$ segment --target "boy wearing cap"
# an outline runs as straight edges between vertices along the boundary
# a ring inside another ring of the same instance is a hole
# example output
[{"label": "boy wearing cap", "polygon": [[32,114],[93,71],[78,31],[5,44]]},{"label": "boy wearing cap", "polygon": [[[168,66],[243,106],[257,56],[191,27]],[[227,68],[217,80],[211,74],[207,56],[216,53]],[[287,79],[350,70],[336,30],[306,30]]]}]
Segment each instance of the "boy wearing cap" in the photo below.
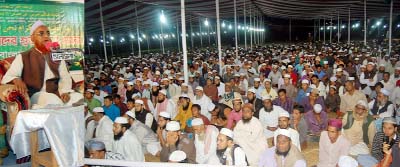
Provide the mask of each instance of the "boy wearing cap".
[{"label": "boy wearing cap", "polygon": [[101,107],[102,106],[100,101],[96,99],[92,96],[94,96],[94,90],[90,89],[87,89],[85,92],[85,98],[84,100],[87,104],[88,109],[91,114],[93,110],[93,109],[97,107]]},{"label": "boy wearing cap", "polygon": [[[281,85],[279,89],[283,89],[286,90],[287,96],[288,97],[292,99],[293,101],[296,97],[297,93],[297,88],[290,82],[291,78],[292,77],[288,74],[285,74],[283,80],[283,85]],[[279,96],[279,91],[278,94]]]},{"label": "boy wearing cap", "polygon": [[169,158],[173,151],[180,150],[186,153],[187,157],[189,163],[196,163],[196,149],[193,140],[188,138],[186,134],[182,134],[180,130],[180,126],[178,122],[174,121],[169,121],[166,125],[166,134],[165,145],[162,146],[162,149],[160,153],[160,161],[163,162],[167,162]]},{"label": "boy wearing cap", "polygon": [[328,121],[328,125],[327,130],[322,132],[321,135],[319,143],[319,162],[317,166],[320,167],[335,167],[339,160],[340,156],[348,156],[351,144],[351,143],[345,136],[341,134],[342,125],[342,121],[339,119],[332,119]]},{"label": "boy wearing cap", "polygon": [[103,142],[95,140],[91,140],[87,142],[86,141],[85,146],[89,153],[89,158],[92,159],[98,159],[115,160],[125,160],[125,158],[122,154],[116,153],[109,151],[107,151]]},{"label": "boy wearing cap", "polygon": [[246,155],[242,148],[237,144],[236,145],[233,141],[233,131],[229,129],[225,128],[222,128],[219,133],[218,137],[217,138],[217,155],[221,164],[225,165],[248,166],[249,165],[247,161]]},{"label": "boy wearing cap", "polygon": [[136,135],[129,130],[131,126],[130,125],[127,118],[123,117],[117,117],[114,122],[113,127],[114,138],[112,141],[112,152],[114,152],[122,154],[128,161],[143,162],[144,162],[144,156],[141,143],[139,141]]}]

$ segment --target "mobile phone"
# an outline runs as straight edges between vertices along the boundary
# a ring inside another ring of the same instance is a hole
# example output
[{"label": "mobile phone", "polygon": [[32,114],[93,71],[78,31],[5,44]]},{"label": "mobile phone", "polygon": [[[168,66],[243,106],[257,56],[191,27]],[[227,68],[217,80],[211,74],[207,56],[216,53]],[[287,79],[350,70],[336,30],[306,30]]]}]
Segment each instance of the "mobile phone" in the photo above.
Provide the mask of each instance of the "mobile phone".
[{"label": "mobile phone", "polygon": [[390,142],[389,140],[389,136],[385,136],[384,138],[384,142],[389,145],[389,150],[395,143],[394,139],[393,138]]}]

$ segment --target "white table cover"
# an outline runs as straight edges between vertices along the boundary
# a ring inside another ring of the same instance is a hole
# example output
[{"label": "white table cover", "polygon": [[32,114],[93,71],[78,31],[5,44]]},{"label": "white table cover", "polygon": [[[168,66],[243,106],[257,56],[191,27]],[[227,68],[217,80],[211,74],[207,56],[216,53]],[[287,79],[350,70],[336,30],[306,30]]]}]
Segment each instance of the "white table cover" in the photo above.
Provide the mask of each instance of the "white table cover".
[{"label": "white table cover", "polygon": [[83,106],[76,107],[66,107],[50,108],[31,110],[23,110],[18,113],[11,139],[10,144],[18,159],[30,155],[30,132],[38,130],[39,150],[50,148],[54,152],[55,158],[59,166],[82,166],[84,162],[84,108]]}]

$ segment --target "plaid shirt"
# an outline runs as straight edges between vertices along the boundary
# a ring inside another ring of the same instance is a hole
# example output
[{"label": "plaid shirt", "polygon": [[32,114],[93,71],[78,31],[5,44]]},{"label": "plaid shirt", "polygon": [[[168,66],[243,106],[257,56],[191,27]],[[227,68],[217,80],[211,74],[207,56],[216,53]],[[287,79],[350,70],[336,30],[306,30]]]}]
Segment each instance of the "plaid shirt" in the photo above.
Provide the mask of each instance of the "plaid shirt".
[{"label": "plaid shirt", "polygon": [[288,97],[286,97],[286,101],[284,103],[279,97],[277,98],[273,101],[274,106],[275,105],[280,106],[285,110],[290,113],[292,113],[293,108],[294,104],[294,101]]},{"label": "plaid shirt", "polygon": [[125,160],[124,156],[122,154],[118,153],[114,153],[110,151],[107,151],[105,154],[105,159],[110,160]]}]

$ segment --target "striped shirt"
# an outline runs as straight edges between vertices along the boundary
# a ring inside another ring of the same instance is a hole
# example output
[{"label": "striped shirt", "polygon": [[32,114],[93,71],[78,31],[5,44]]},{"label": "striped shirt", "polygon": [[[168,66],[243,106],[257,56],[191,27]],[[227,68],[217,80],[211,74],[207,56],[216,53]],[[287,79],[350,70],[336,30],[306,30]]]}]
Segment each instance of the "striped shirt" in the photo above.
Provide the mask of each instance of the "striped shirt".
[{"label": "striped shirt", "polygon": [[[385,135],[383,132],[377,132],[374,137],[373,143],[372,145],[372,149],[371,153],[374,158],[379,161],[381,161],[383,159],[384,155],[382,145],[384,143],[384,139]],[[395,142],[394,146],[396,146],[399,142],[399,138],[397,134],[395,134],[394,138]]]}]

